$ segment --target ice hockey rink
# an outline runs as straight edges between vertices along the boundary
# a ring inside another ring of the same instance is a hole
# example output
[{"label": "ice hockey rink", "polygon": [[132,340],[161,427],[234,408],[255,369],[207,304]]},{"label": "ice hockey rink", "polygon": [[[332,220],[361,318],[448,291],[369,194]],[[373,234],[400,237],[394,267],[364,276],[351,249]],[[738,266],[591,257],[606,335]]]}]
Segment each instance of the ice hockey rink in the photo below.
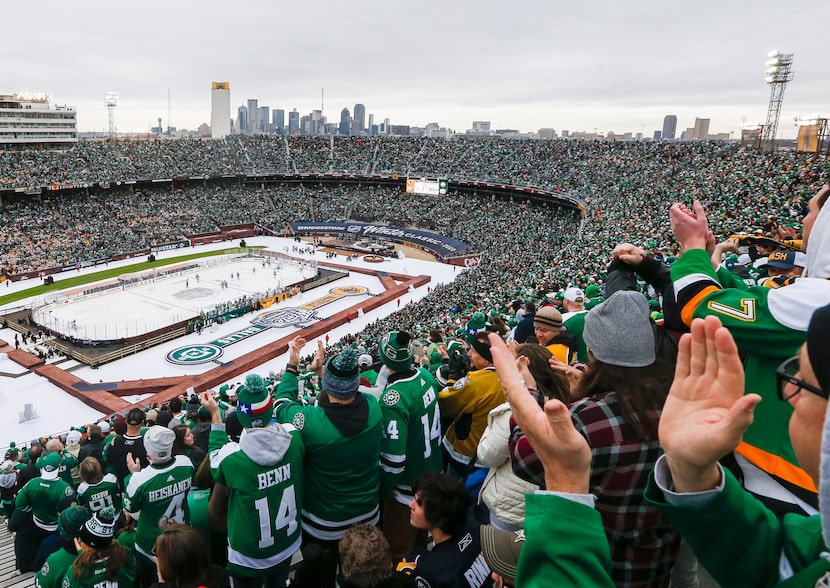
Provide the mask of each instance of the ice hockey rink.
[{"label": "ice hockey rink", "polygon": [[[263,258],[235,259],[225,257],[208,267],[201,267],[122,291],[109,298],[103,295],[84,297],[66,301],[66,292],[51,292],[34,303],[39,307],[49,303],[55,323],[77,331],[79,338],[108,339],[111,327],[119,322],[133,334],[143,320],[150,331],[159,323],[171,324],[173,317],[211,308],[223,302],[303,279],[303,268],[283,263],[278,269],[274,261],[263,266]],[[376,277],[351,271],[347,277],[292,297],[266,309],[218,324],[93,369],[73,360],[58,362],[57,366],[90,383],[201,374],[216,364],[180,365],[167,361],[167,353],[184,346],[207,343],[231,335],[251,326],[258,316],[276,309],[311,305],[316,307],[315,321],[324,319],[352,306],[361,298],[383,292],[383,286]],[[66,431],[69,427],[93,422],[103,415],[0,353],[0,448],[8,446],[10,441],[26,442],[35,437]],[[259,246],[325,266],[327,262],[415,276],[430,275],[429,284],[410,290],[399,298],[326,333],[332,343],[411,302],[421,299],[435,286],[453,281],[462,269],[456,266],[410,257],[386,259],[381,263],[364,262],[361,256],[349,262],[343,254],[329,260],[322,250],[302,254],[292,248],[311,248],[307,243],[298,243],[291,239],[257,237],[246,239],[248,246]],[[295,325],[279,328],[268,328],[224,348],[222,360],[232,360],[298,330]],[[157,259],[173,258],[187,253],[228,248],[228,242],[158,253]],[[258,366],[253,372],[264,375],[284,369],[288,357],[282,356]],[[3,294],[39,285],[41,280],[27,280],[3,286]],[[358,293],[351,296],[331,296],[331,289],[356,285]],[[21,423],[19,418],[26,404],[31,404],[38,418]],[[0,328],[0,339],[14,345],[15,331]],[[137,259],[111,263],[109,267],[124,266],[126,274]],[[98,267],[82,269],[72,275],[101,271]],[[4,310],[27,303],[18,301],[0,309]],[[316,349],[316,340],[311,340],[307,349]],[[142,396],[124,398],[138,403]],[[245,379],[241,374],[233,382]]]},{"label": "ice hockey rink", "polygon": [[63,335],[87,341],[115,340],[141,335],[210,311],[247,296],[266,298],[286,286],[314,276],[317,268],[311,263],[288,263],[283,260],[235,255],[225,255],[215,258],[194,261],[189,269],[182,269],[170,275],[158,275],[150,271],[140,284],[131,284],[130,279],[138,279],[132,274],[125,274],[119,286],[99,293],[70,295],[60,292],[44,298],[55,301],[36,309],[33,313],[34,320]]}]

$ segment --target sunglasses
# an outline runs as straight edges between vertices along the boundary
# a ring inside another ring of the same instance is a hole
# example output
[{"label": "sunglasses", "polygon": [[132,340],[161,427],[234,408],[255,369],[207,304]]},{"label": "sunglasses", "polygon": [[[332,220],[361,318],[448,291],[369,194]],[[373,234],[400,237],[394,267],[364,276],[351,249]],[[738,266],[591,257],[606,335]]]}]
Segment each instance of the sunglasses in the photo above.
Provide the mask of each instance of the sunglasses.
[{"label": "sunglasses", "polygon": [[[800,370],[800,356],[794,356],[784,361],[776,370],[777,389],[778,397],[781,401],[786,401],[800,393],[802,389],[809,391],[825,399],[830,397],[829,393],[795,376]],[[791,393],[787,393],[785,389],[788,383],[793,385],[797,388]]]}]

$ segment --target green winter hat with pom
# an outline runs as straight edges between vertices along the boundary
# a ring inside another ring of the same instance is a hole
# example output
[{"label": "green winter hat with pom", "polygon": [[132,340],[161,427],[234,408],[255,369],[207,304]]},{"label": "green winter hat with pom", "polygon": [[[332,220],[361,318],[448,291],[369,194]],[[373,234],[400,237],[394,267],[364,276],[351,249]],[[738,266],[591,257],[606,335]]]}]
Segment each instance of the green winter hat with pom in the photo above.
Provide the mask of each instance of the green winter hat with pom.
[{"label": "green winter hat with pom", "polygon": [[245,428],[266,427],[272,420],[273,400],[265,385],[263,378],[256,374],[248,374],[244,383],[237,391],[237,407],[236,411],[239,422]]},{"label": "green winter hat with pom", "polygon": [[413,361],[413,347],[411,337],[406,331],[393,331],[386,334],[381,341],[379,348],[379,353],[382,363],[391,369],[397,371],[401,371],[411,368]]},{"label": "green winter hat with pom", "polygon": [[343,400],[347,400],[355,396],[358,390],[360,379],[358,363],[359,355],[355,349],[347,348],[327,362],[322,377],[322,389],[330,396]]}]

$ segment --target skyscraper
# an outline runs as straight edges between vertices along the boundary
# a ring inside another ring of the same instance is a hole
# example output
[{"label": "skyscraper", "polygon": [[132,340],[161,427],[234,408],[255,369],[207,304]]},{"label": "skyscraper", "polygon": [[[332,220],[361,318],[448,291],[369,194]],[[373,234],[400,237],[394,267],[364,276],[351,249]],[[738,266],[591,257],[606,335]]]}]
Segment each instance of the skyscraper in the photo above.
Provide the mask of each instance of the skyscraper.
[{"label": "skyscraper", "polygon": [[709,131],[710,119],[706,118],[704,119],[696,117],[695,121],[694,130],[694,138],[703,141],[707,140]]},{"label": "skyscraper", "polygon": [[259,123],[257,130],[267,132],[270,130],[268,126],[270,118],[270,107],[266,106],[261,106],[259,109],[259,115],[258,119]]},{"label": "skyscraper", "polygon": [[259,127],[259,121],[258,123],[259,114],[258,99],[248,99],[247,104],[248,119],[247,132],[249,133],[253,133],[257,131]]},{"label": "skyscraper", "polygon": [[223,138],[230,134],[230,91],[228,82],[212,82],[211,97],[211,138]]},{"label": "skyscraper", "polygon": [[372,128],[374,127],[374,114],[369,114],[368,117],[368,121],[366,129],[368,135],[372,136],[373,134]]},{"label": "skyscraper", "polygon": [[275,132],[281,135],[285,134],[285,111],[282,109],[275,109],[272,111],[273,117],[273,123]]},{"label": "skyscraper", "polygon": [[248,132],[249,128],[248,111],[247,107],[243,105],[238,108],[237,129],[239,133],[244,133]]},{"label": "skyscraper", "polygon": [[666,115],[664,118],[662,132],[662,139],[675,139],[677,123],[677,115]]},{"label": "skyscraper", "polygon": [[343,108],[341,112],[339,131],[339,135],[350,135],[351,118],[350,113],[348,108]]},{"label": "skyscraper", "polygon": [[289,114],[289,119],[288,132],[290,135],[294,134],[300,130],[300,116],[295,107]]},{"label": "skyscraper", "polygon": [[356,135],[364,133],[365,127],[365,106],[359,103],[355,105],[354,110],[352,130],[352,134]]},{"label": "skyscraper", "polygon": [[322,127],[325,122],[325,120],[320,110],[312,110],[310,118],[309,134],[314,135],[319,135],[322,131]]}]

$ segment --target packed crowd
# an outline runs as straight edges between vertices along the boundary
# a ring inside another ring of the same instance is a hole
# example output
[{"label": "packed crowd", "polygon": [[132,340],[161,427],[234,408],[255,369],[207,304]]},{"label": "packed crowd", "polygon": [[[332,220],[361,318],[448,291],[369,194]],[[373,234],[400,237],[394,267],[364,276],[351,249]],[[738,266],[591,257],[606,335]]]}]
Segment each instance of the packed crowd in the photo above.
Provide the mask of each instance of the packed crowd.
[{"label": "packed crowd", "polygon": [[[547,206],[456,194],[434,199],[375,188],[267,188],[247,196],[263,203],[266,227],[303,218],[360,218],[423,226],[480,246],[485,253],[479,268],[328,348],[307,349],[301,336],[291,342],[287,369],[171,402],[170,406],[140,409],[9,454],[0,468],[0,496],[14,530],[19,570],[39,570],[40,579],[87,587],[104,578],[123,587],[174,582],[174,566],[162,556],[167,534],[187,533],[190,488],[210,487],[203,564],[192,585],[285,586],[394,586],[696,586],[698,561],[722,585],[811,585],[830,573],[821,532],[819,463],[830,382],[830,217],[825,163],[794,154],[754,155],[713,144],[680,145],[494,142],[488,149],[466,144],[449,166],[522,178],[538,156],[549,179],[586,196],[587,216]],[[407,139],[394,147],[375,141],[374,164],[415,170],[429,161],[430,144]],[[289,153],[304,153],[326,147],[312,139]],[[303,158],[319,167],[334,155]],[[442,161],[453,148],[442,144],[435,156]],[[197,532],[186,544],[200,546]],[[34,500],[37,485],[48,489]]]},{"label": "packed crowd", "polygon": [[[519,288],[548,280],[555,285],[573,281],[584,286],[602,278],[604,253],[617,240],[635,241],[657,255],[672,256],[677,248],[666,229],[667,205],[676,199],[688,202],[694,196],[717,208],[714,230],[719,234],[740,233],[761,229],[770,216],[783,226],[796,225],[812,186],[821,176],[820,162],[804,154],[783,153],[766,156],[743,152],[732,146],[705,143],[671,144],[578,142],[385,140],[347,139],[298,139],[291,152],[294,139],[234,138],[216,163],[207,149],[220,149],[214,142],[193,141],[123,144],[79,143],[73,150],[85,161],[104,161],[116,151],[136,152],[120,156],[115,161],[165,161],[154,149],[174,149],[179,164],[198,159],[201,165],[221,165],[230,152],[242,152],[245,170],[263,170],[289,153],[323,152],[339,161],[342,153],[359,153],[356,167],[365,168],[367,161],[395,161],[383,167],[384,173],[431,167],[436,170],[460,169],[468,162],[482,160],[481,166],[471,164],[458,176],[497,179],[517,184],[532,183],[578,194],[586,203],[586,220],[581,227],[573,214],[534,203],[506,202],[484,196],[412,197],[387,188],[369,186],[356,189],[340,186],[270,187],[260,190],[230,181],[202,184],[177,190],[91,190],[87,193],[59,193],[46,199],[18,195],[5,196],[0,227],[0,261],[12,273],[79,263],[178,239],[183,235],[216,230],[221,225],[255,221],[281,234],[291,220],[363,219],[426,227],[486,249],[483,264],[509,271],[508,281]],[[52,169],[42,182],[57,182],[56,169],[73,170],[58,153],[39,152],[3,153],[5,158],[31,158],[0,166],[4,178],[24,169]],[[497,161],[512,161],[503,176],[488,176],[483,169]],[[319,167],[300,166],[311,171],[325,171],[324,157],[309,159]],[[494,283],[505,283],[502,275],[489,275],[490,267],[479,273]],[[527,234],[539,241],[538,249],[524,245]],[[39,157],[55,162],[38,166],[27,165]],[[523,226],[513,220],[517,216],[538,226]],[[532,163],[536,176],[529,176],[523,162]],[[496,240],[484,248],[483,235]],[[114,173],[130,174],[116,166]],[[189,175],[202,172],[194,166]]]}]

